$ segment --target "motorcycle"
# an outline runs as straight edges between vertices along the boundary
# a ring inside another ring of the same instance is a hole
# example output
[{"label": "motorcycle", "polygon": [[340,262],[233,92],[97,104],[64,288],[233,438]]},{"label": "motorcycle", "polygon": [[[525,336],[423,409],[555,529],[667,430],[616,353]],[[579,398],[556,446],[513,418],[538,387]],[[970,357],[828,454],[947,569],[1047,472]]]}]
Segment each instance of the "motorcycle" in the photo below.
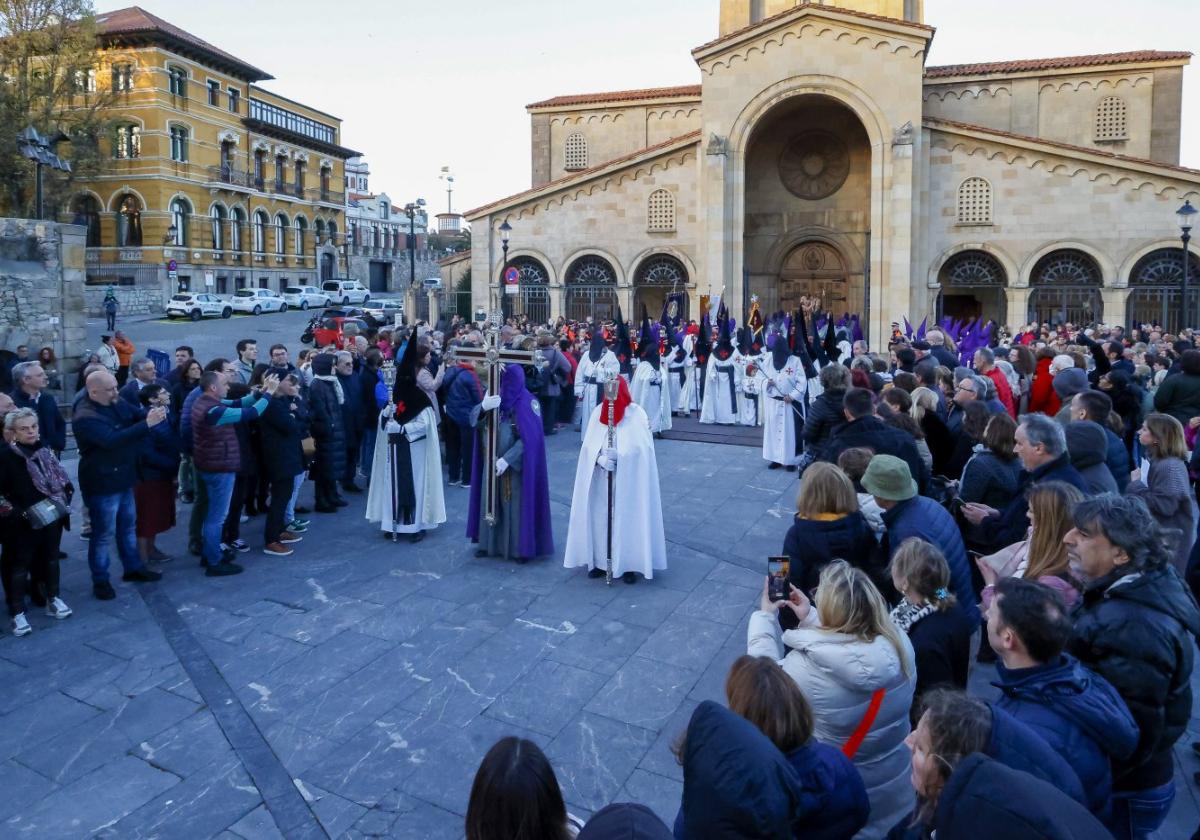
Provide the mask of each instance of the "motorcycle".
[{"label": "motorcycle", "polygon": [[313,343],[314,337],[314,331],[319,325],[323,316],[319,313],[311,317],[304,331],[301,336],[300,341],[304,344],[309,344]]}]

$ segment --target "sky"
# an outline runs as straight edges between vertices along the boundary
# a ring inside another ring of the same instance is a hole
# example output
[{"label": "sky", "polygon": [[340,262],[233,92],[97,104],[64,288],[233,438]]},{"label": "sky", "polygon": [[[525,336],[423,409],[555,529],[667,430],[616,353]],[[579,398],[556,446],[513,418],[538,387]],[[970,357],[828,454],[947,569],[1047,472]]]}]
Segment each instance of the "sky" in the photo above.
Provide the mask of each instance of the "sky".
[{"label": "sky", "polygon": [[[268,4],[229,0],[184,3],[177,0],[139,0],[142,7],[277,77],[263,87],[342,118],[342,144],[365,153],[371,170],[371,187],[399,204],[425,197],[434,213],[447,209],[446,183],[438,178],[444,165],[455,176],[454,210],[466,210],[530,187],[530,121],[524,105],[556,95],[699,83],[699,74],[690,49],[717,36],[719,0],[586,0],[459,0],[447,4],[409,0],[358,0],[347,7],[330,6],[327,0],[290,0],[285,11]],[[1200,3],[1181,0],[1144,0],[1137,4],[1107,0],[926,0],[926,22],[938,28],[927,63],[931,65],[1151,49],[1200,51]],[[1185,70],[1182,163],[1200,169],[1200,73],[1194,65]],[[100,2],[96,11],[111,11],[127,4]]]}]

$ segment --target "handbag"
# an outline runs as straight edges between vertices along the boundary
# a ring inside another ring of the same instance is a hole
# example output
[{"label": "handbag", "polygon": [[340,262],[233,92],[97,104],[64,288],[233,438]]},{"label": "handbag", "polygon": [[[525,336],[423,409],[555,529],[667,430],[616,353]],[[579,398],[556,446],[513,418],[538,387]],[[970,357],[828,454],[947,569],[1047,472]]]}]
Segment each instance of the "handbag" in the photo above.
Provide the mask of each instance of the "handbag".
[{"label": "handbag", "polygon": [[31,527],[35,530],[40,530],[61,520],[69,515],[69,508],[64,504],[52,498],[48,497],[36,503],[23,511],[22,515],[27,519]]},{"label": "handbag", "polygon": [[301,440],[303,454],[306,459],[311,459],[315,456],[316,448],[315,440],[311,435]]}]

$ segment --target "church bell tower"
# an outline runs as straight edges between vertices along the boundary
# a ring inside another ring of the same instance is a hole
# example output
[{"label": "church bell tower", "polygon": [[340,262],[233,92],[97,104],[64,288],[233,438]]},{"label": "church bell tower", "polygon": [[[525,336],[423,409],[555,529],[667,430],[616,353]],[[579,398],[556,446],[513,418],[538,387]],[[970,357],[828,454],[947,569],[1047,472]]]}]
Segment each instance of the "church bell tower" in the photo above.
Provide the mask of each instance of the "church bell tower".
[{"label": "church bell tower", "polygon": [[[722,0],[720,15],[720,35],[723,36],[800,5],[807,5],[801,0]],[[924,0],[814,0],[808,5],[825,5],[846,10],[866,13],[923,24],[923,12]]]}]

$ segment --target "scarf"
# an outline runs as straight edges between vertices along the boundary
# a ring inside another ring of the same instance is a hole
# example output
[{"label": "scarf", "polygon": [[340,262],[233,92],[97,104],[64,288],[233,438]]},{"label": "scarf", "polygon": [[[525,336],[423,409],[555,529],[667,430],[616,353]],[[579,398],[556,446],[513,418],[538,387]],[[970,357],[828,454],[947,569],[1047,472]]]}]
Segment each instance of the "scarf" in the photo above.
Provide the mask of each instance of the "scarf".
[{"label": "scarf", "polygon": [[344,392],[339,379],[334,373],[327,375],[315,375],[314,379],[328,382],[332,384],[335,390],[338,404],[341,405],[344,403]]},{"label": "scarf", "polygon": [[936,607],[933,603],[921,606],[914,604],[903,598],[900,603],[891,612],[891,618],[900,630],[907,634],[916,623],[936,611]]},{"label": "scarf", "polygon": [[39,493],[64,505],[68,505],[65,490],[69,483],[69,479],[64,469],[48,447],[40,447],[30,453],[16,443],[10,443],[10,448],[25,460],[32,483]]}]

